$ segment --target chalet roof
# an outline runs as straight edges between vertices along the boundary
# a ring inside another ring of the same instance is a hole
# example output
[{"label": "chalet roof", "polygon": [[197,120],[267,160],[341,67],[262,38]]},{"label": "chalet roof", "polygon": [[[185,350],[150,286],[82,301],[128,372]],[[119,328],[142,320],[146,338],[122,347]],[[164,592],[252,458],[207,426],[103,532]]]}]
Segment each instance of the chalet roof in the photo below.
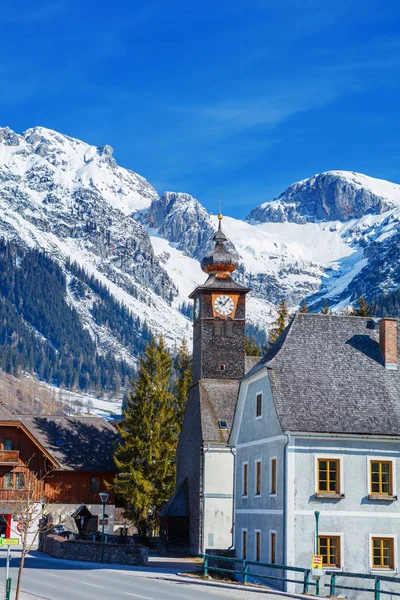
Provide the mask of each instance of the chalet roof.
[{"label": "chalet roof", "polygon": [[397,371],[385,368],[378,341],[379,335],[372,318],[297,313],[285,331],[260,362],[246,375],[245,379],[266,366],[277,414],[283,430],[290,431],[357,434],[400,435],[400,364]]},{"label": "chalet roof", "polygon": [[61,470],[98,471],[115,471],[116,469],[113,459],[113,449],[118,440],[118,433],[114,427],[103,419],[99,417],[53,416],[17,415],[10,412],[4,405],[0,405],[0,421],[9,421],[21,423],[56,462]]},{"label": "chalet roof", "polygon": [[[201,424],[203,441],[223,443],[227,443],[232,425],[239,387],[239,380],[202,379],[198,382],[200,398],[200,404]],[[227,429],[221,429],[219,426],[219,420],[225,420],[227,425]]]},{"label": "chalet roof", "polygon": [[64,470],[95,471],[115,471],[116,469],[113,459],[113,451],[119,437],[117,430],[109,423],[100,417],[47,417],[23,416],[19,419],[35,437],[57,461]]}]

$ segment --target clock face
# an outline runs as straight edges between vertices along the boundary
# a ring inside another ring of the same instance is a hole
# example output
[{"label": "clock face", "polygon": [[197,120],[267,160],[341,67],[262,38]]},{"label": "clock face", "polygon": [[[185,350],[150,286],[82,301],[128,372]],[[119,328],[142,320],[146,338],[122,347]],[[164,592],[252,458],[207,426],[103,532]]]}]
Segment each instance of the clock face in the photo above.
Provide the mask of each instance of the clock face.
[{"label": "clock face", "polygon": [[223,316],[226,316],[232,313],[234,309],[234,302],[232,298],[227,295],[220,295],[215,298],[214,303],[214,308],[217,313]]},{"label": "clock face", "polygon": [[200,299],[196,297],[194,309],[195,317],[198,318],[200,313]]}]

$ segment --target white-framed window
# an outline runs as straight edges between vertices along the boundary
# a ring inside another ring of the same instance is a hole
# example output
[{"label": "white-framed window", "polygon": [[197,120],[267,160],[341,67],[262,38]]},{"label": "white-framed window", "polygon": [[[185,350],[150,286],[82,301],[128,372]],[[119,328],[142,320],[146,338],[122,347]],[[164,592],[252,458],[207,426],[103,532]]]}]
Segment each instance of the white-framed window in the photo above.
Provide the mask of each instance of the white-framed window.
[{"label": "white-framed window", "polygon": [[321,531],[318,536],[318,554],[322,556],[323,564],[323,568],[330,569],[342,569],[344,564],[343,553],[343,532],[325,532]]},{"label": "white-framed window", "polygon": [[269,563],[272,564],[276,564],[276,530],[270,530],[269,533]]},{"label": "white-framed window", "polygon": [[339,455],[332,455],[329,453],[315,455],[315,491],[319,496],[328,495],[344,495],[344,489],[343,456]]},{"label": "white-framed window", "polygon": [[260,562],[261,560],[261,530],[255,528],[254,533],[254,560]]},{"label": "white-framed window", "polygon": [[270,458],[269,482],[269,492],[270,496],[276,496],[277,490],[277,457],[275,456]]},{"label": "white-framed window", "polygon": [[370,570],[373,571],[397,572],[398,563],[397,548],[397,534],[375,533],[371,533],[369,536],[369,554]]},{"label": "white-framed window", "polygon": [[260,419],[262,416],[262,407],[263,395],[262,391],[256,393],[256,408],[255,413],[256,419]]},{"label": "white-framed window", "polygon": [[242,465],[242,495],[243,497],[247,497],[248,493],[248,471],[249,473],[248,466],[248,462],[243,462]]},{"label": "white-framed window", "polygon": [[372,500],[375,497],[385,498],[385,496],[392,497],[397,495],[396,476],[395,462],[393,458],[374,456],[367,456],[367,463],[368,494]]},{"label": "white-framed window", "polygon": [[261,496],[262,486],[262,463],[261,459],[256,459],[258,460],[255,460],[254,491],[255,496]]},{"label": "white-framed window", "polygon": [[246,559],[247,557],[247,529],[242,529],[241,532],[241,553],[242,559]]}]

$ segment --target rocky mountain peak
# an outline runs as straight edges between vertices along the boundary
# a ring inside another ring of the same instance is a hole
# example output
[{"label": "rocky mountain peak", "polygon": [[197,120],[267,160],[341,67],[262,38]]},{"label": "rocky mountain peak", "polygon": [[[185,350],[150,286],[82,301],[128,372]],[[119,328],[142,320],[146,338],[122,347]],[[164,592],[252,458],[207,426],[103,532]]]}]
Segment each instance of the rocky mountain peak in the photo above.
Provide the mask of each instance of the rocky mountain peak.
[{"label": "rocky mountain peak", "polygon": [[149,227],[157,229],[159,234],[167,239],[188,255],[200,260],[209,248],[211,243],[215,228],[208,212],[198,201],[189,194],[176,192],[165,192],[161,197],[152,201],[151,206],[146,210],[137,214],[133,217]]},{"label": "rocky mountain peak", "polygon": [[329,171],[311,177],[293,184],[277,198],[271,201],[263,203],[251,211],[246,220],[250,222],[292,222],[299,223],[333,221],[339,221],[343,222],[360,218],[368,214],[381,214],[400,204],[400,185],[377,179],[353,172],[339,171]]},{"label": "rocky mountain peak", "polygon": [[0,143],[2,143],[5,145],[14,146],[18,146],[19,142],[18,135],[13,132],[9,127],[5,127],[1,128],[0,126]]}]

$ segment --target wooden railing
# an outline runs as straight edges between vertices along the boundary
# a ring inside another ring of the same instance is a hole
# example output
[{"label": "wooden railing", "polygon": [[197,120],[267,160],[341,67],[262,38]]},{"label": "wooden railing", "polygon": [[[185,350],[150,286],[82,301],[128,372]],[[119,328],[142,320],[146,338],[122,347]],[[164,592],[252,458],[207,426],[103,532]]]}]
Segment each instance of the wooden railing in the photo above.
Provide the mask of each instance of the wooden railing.
[{"label": "wooden railing", "polygon": [[28,496],[28,489],[12,489],[0,488],[0,502],[13,502],[17,501],[20,502],[25,500]]},{"label": "wooden railing", "polygon": [[17,466],[19,463],[19,450],[0,450],[0,466]]}]

